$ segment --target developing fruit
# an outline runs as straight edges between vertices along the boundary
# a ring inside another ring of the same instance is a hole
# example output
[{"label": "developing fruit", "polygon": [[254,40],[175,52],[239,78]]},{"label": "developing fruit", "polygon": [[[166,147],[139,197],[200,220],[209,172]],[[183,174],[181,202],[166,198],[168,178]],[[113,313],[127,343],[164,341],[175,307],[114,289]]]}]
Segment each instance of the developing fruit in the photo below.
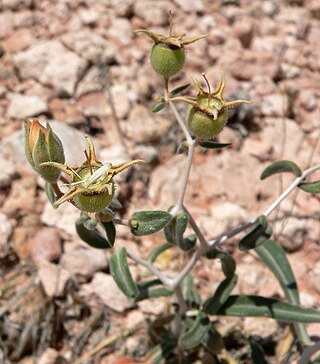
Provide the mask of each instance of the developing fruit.
[{"label": "developing fruit", "polygon": [[243,100],[237,100],[228,102],[224,101],[222,94],[225,87],[224,75],[222,74],[221,80],[216,90],[211,94],[209,83],[203,74],[208,86],[208,92],[205,92],[202,88],[199,82],[195,79],[193,79],[197,93],[197,98],[187,97],[177,97],[170,99],[173,101],[184,101],[190,104],[186,119],[188,127],[191,132],[195,137],[203,139],[211,139],[221,132],[228,120],[227,109],[243,103],[250,103],[249,101]]},{"label": "developing fruit", "polygon": [[115,166],[110,163],[103,164],[97,160],[93,144],[91,140],[88,138],[89,148],[85,152],[86,160],[79,168],[74,169],[64,164],[56,163],[53,162],[43,163],[42,166],[52,166],[67,174],[72,182],[65,184],[71,188],[57,200],[53,205],[54,207],[58,207],[63,203],[67,201],[71,202],[82,211],[87,212],[98,212],[110,205],[115,191],[115,185],[113,179],[113,177],[125,169],[135,164],[144,161],[140,160],[134,160],[129,162],[125,162]]},{"label": "developing fruit", "polygon": [[135,31],[147,34],[154,42],[151,51],[150,60],[154,70],[162,76],[167,80],[172,76],[176,74],[181,71],[184,65],[185,59],[185,45],[192,43],[200,39],[205,37],[206,35],[199,36],[195,38],[187,40],[181,40],[185,35],[184,33],[175,35],[172,34],[172,15],[169,11],[170,19],[170,29],[168,37],[163,35],[151,32],[145,29],[139,29]]}]

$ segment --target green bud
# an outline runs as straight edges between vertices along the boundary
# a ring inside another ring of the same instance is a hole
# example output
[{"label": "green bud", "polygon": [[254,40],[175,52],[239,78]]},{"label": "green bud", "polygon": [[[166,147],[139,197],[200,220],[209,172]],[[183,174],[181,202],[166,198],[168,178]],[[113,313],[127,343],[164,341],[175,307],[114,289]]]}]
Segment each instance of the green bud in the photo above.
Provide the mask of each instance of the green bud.
[{"label": "green bud", "polygon": [[37,173],[47,181],[50,182],[56,182],[61,174],[60,170],[53,166],[41,166],[42,163],[52,162],[63,163],[65,162],[65,158],[62,144],[59,138],[52,130],[48,122],[46,127],[42,126],[37,119],[25,120],[25,153],[28,161]]}]

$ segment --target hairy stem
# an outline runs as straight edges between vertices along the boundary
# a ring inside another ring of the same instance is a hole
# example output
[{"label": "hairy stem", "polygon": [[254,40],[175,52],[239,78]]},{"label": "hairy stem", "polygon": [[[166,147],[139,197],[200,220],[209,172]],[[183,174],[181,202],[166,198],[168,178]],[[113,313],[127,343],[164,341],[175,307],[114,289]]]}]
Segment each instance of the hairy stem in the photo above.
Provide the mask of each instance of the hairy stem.
[{"label": "hairy stem", "polygon": [[177,312],[176,319],[176,337],[179,338],[182,332],[182,317],[185,313],[187,310],[187,306],[183,296],[182,290],[180,285],[177,285],[175,288],[175,293],[178,301],[179,307],[178,314]]}]

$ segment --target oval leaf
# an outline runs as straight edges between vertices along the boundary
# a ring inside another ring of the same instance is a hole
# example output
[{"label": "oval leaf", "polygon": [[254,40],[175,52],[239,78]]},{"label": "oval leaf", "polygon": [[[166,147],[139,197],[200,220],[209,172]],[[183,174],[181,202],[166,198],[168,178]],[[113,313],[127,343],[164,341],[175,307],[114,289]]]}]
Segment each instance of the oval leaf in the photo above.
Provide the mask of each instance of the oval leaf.
[{"label": "oval leaf", "polygon": [[116,232],[116,230],[115,225],[113,221],[108,221],[110,222],[101,222],[106,232],[107,237],[109,242],[112,246],[113,247],[115,242]]},{"label": "oval leaf", "polygon": [[240,240],[238,245],[240,250],[243,251],[247,251],[251,249],[253,249],[262,244],[272,235],[272,229],[269,227],[267,222],[264,216],[262,215],[259,219],[258,225]]},{"label": "oval leaf", "polygon": [[164,228],[168,223],[172,217],[170,213],[163,211],[142,211],[140,212],[136,212],[132,214],[130,221],[131,232],[135,235],[138,236],[148,235],[156,232]]},{"label": "oval leaf", "polygon": [[180,86],[171,91],[169,94],[170,97],[174,97],[185,90],[190,86],[190,84],[186,84],[181,86]]},{"label": "oval leaf", "polygon": [[222,307],[218,311],[216,315],[234,316],[243,317],[269,317],[280,321],[291,322],[312,323],[320,322],[320,311],[310,308],[306,308],[269,298],[257,296],[237,295],[235,296],[230,296]]},{"label": "oval leaf", "polygon": [[201,298],[194,284],[193,278],[191,274],[188,274],[186,278],[183,280],[182,285],[182,290],[183,296],[189,308],[193,308],[197,307],[198,308],[201,303]]},{"label": "oval leaf", "polygon": [[137,287],[131,275],[130,271],[128,267],[127,258],[127,250],[123,247],[117,251],[113,253],[110,259],[110,270],[113,278],[116,283],[120,289],[127,297],[131,298],[135,298],[139,292]]},{"label": "oval leaf", "polygon": [[261,181],[268,177],[274,174],[280,173],[284,173],[289,172],[294,174],[299,177],[302,173],[301,169],[297,166],[294,162],[286,160],[281,160],[283,161],[278,161],[272,164],[265,169],[262,173],[260,177]]},{"label": "oval leaf", "polygon": [[222,270],[226,277],[230,277],[233,276],[236,269],[236,265],[235,261],[232,256],[225,252],[225,251],[215,248],[206,253],[206,257],[209,259],[220,259],[221,263],[221,266]]},{"label": "oval leaf", "polygon": [[251,337],[250,336],[249,340],[251,351],[251,357],[253,361],[253,364],[268,364],[268,362],[266,361],[264,352],[261,346]]},{"label": "oval leaf", "polygon": [[168,296],[172,295],[175,291],[173,289],[163,285],[160,280],[156,279],[152,280],[151,280],[143,282],[139,282],[138,285],[139,293],[137,297],[136,298],[136,302],[139,301],[146,299]]},{"label": "oval leaf", "polygon": [[222,281],[216,290],[213,296],[205,301],[204,305],[203,306],[204,312],[208,313],[206,314],[214,315],[219,309],[226,301],[230,295],[235,286],[236,286],[238,278],[237,275],[232,275],[234,276],[229,277]]},{"label": "oval leaf", "polygon": [[57,199],[55,194],[52,188],[50,183],[46,181],[45,184],[45,191],[48,198],[51,204],[53,204],[56,200]]},{"label": "oval leaf", "polygon": [[160,255],[165,251],[170,248],[172,248],[172,244],[168,243],[164,243],[154,248],[154,249],[150,254],[147,260],[152,264],[155,262],[159,255]]},{"label": "oval leaf", "polygon": [[198,143],[204,148],[211,149],[220,149],[228,147],[232,145],[232,143],[223,143],[213,142],[205,141],[207,142],[202,142]]},{"label": "oval leaf", "polygon": [[[299,294],[296,281],[290,265],[284,250],[281,245],[277,244],[277,242],[273,240],[268,240],[266,243],[254,249],[260,258],[272,272],[275,276],[280,284],[285,295],[289,303],[299,305]],[[294,326],[298,336],[301,342],[305,345],[310,345],[310,340],[306,330],[303,324],[295,324]]]},{"label": "oval leaf", "polygon": [[316,182],[306,183],[301,183],[297,186],[301,189],[306,192],[316,194],[316,193],[320,193],[320,181],[314,181]]},{"label": "oval leaf", "polygon": [[84,224],[85,221],[81,218],[77,220],[75,224],[77,233],[82,240],[89,245],[95,248],[100,249],[107,249],[112,248],[113,245],[106,239],[101,236],[96,230],[91,230],[87,228]]},{"label": "oval leaf", "polygon": [[200,344],[205,336],[208,332],[210,328],[211,324],[210,321],[206,315],[201,311],[199,311],[197,316],[196,319],[191,327],[186,332],[182,334],[179,340],[179,344],[182,348],[186,349],[190,349],[194,348]]},{"label": "oval leaf", "polygon": [[151,111],[152,113],[156,113],[160,111],[166,107],[166,103],[164,102],[159,102],[161,103],[156,104]]}]

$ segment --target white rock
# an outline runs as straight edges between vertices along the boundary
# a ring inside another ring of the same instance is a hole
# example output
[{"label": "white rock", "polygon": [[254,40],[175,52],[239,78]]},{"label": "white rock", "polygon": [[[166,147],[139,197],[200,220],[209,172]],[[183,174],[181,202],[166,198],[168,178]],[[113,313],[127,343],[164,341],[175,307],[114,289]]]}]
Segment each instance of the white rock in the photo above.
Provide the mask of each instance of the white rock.
[{"label": "white rock", "polygon": [[272,95],[268,95],[264,97],[261,103],[261,111],[262,115],[267,116],[284,116],[287,114],[288,108],[289,105],[287,96],[278,94],[279,95],[276,94]]},{"label": "white rock", "polygon": [[65,203],[61,205],[57,210],[53,208],[50,202],[47,202],[44,208],[44,210],[41,216],[41,221],[49,226],[55,226],[58,228],[63,230],[68,233],[72,235],[76,234],[75,226],[75,222],[79,217],[79,211],[74,206],[69,203]]},{"label": "white rock", "polygon": [[44,289],[45,293],[50,297],[56,296],[57,297],[62,296],[64,292],[65,286],[70,277],[70,273],[66,270],[50,262],[44,261],[39,268],[38,273],[40,279]]},{"label": "white rock", "polygon": [[25,95],[19,94],[9,94],[10,103],[7,111],[9,118],[16,118],[21,119],[33,116],[39,115],[39,114],[48,112],[48,104],[38,96]]},{"label": "white rock", "polygon": [[43,353],[38,360],[38,364],[56,364],[59,356],[59,354],[55,349],[51,348],[47,348]]},{"label": "white rock", "polygon": [[198,12],[202,12],[205,10],[205,6],[202,0],[175,0],[175,3],[180,7],[183,12],[194,12],[192,11]]},{"label": "white rock", "polygon": [[77,274],[89,278],[93,276],[95,272],[106,269],[108,265],[108,262],[105,254],[102,250],[94,249],[90,247],[86,248],[81,247],[77,247],[74,249],[66,252],[62,255],[60,263],[62,267],[69,271],[72,274]]},{"label": "white rock", "polygon": [[8,241],[9,238],[12,233],[12,225],[9,220],[5,214],[0,212],[0,250],[6,248]]},{"label": "white rock", "polygon": [[166,25],[168,22],[168,9],[170,9],[164,1],[159,1],[155,2],[153,1],[147,0],[142,2],[136,1],[134,4],[134,12],[136,15],[152,25]]},{"label": "white rock", "polygon": [[[14,158],[14,154],[8,157],[4,155],[0,152],[0,187],[6,187],[10,185],[13,177],[16,173],[16,169],[14,164],[11,159]],[[2,150],[2,143],[0,143],[0,147]]]},{"label": "white rock", "polygon": [[23,79],[33,78],[46,85],[50,85],[54,87],[56,91],[60,94],[69,96],[73,94],[75,86],[79,79],[82,75],[87,66],[87,62],[76,54],[70,51],[66,48],[57,40],[51,40],[47,41],[41,41],[25,51],[18,53],[14,58],[14,65],[18,68],[20,76]]},{"label": "white rock", "polygon": [[118,287],[114,281],[112,276],[104,273],[99,272],[94,275],[92,282],[84,288],[88,290],[93,293],[97,294],[105,305],[118,312],[123,312],[128,308],[132,307],[132,304],[126,296],[122,292]]},{"label": "white rock", "polygon": [[32,0],[2,0],[2,5],[4,9],[18,10],[20,8],[27,8],[31,7],[32,3]]},{"label": "white rock", "polygon": [[75,51],[78,55],[95,64],[103,64],[101,63],[109,64],[114,61],[115,56],[117,52],[115,45],[110,42],[106,41],[103,37],[94,32],[89,30],[84,29],[77,32],[73,32],[65,35],[62,39],[63,43],[69,48]]},{"label": "white rock", "polygon": [[210,237],[213,237],[230,230],[240,225],[245,222],[248,218],[248,214],[243,208],[236,204],[228,202],[226,202],[219,205],[216,205],[211,208],[211,213],[209,216],[200,218],[200,222],[204,229]]},{"label": "white rock", "polygon": [[100,91],[103,89],[104,84],[104,80],[102,76],[101,71],[98,67],[91,67],[80,82],[79,83],[77,87],[76,93],[76,97],[79,97],[83,95],[91,92]]},{"label": "white rock", "polygon": [[12,12],[8,11],[4,12],[1,12],[0,15],[0,39],[8,36],[13,32],[14,26],[14,21]]}]

